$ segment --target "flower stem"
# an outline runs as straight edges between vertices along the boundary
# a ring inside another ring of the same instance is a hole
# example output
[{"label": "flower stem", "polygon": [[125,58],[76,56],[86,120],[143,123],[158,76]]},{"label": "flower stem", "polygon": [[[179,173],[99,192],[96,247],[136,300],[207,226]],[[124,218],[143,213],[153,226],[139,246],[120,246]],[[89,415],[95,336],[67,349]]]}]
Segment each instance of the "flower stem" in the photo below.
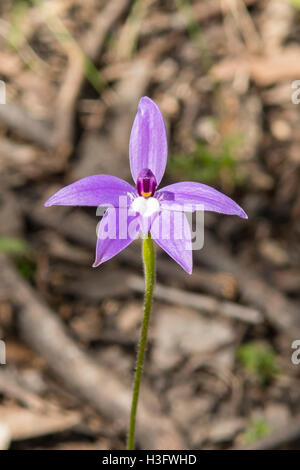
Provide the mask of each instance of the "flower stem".
[{"label": "flower stem", "polygon": [[143,241],[143,257],[145,281],[144,315],[137,357],[136,369],[134,381],[129,428],[127,443],[127,450],[134,450],[135,436],[136,415],[138,403],[141,378],[144,361],[145,352],[147,340],[147,336],[150,316],[152,301],[155,278],[155,255],[153,243],[150,233]]}]

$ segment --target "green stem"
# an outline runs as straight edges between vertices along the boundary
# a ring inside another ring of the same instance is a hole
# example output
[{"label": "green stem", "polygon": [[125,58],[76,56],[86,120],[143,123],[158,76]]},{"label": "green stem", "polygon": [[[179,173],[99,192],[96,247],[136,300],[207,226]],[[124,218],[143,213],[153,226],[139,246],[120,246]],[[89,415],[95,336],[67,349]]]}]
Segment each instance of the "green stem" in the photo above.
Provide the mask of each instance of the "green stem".
[{"label": "green stem", "polygon": [[131,409],[129,428],[127,444],[127,450],[134,450],[135,435],[136,415],[138,403],[141,378],[144,361],[145,352],[147,340],[147,336],[150,316],[152,301],[155,278],[155,255],[153,243],[149,232],[147,239],[146,237],[143,241],[143,257],[145,281],[144,315],[141,332],[139,347],[137,357],[136,369],[133,390]]}]

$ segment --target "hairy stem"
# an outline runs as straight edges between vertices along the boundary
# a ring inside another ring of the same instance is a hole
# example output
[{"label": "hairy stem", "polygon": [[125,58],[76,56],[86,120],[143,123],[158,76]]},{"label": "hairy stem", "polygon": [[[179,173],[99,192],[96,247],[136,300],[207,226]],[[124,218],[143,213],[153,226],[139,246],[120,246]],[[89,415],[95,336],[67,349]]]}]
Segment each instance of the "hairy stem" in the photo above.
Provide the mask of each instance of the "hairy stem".
[{"label": "hairy stem", "polygon": [[135,433],[136,417],[139,395],[140,385],[146,346],[149,322],[152,302],[154,284],[155,280],[155,255],[153,243],[150,233],[143,241],[143,257],[145,281],[144,315],[137,357],[136,369],[134,381],[129,428],[127,444],[127,450],[134,450],[135,438]]}]

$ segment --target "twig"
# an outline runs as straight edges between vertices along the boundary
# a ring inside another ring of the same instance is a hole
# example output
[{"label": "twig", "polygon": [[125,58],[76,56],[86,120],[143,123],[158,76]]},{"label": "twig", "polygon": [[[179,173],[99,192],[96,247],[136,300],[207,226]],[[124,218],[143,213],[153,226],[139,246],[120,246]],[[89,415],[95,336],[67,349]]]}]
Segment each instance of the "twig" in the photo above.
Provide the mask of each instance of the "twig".
[{"label": "twig", "polygon": [[[141,36],[156,36],[162,33],[170,30],[180,32],[186,30],[187,24],[182,14],[177,12],[172,14],[164,14],[154,15],[146,20],[148,21],[141,25]],[[200,23],[212,19],[221,15],[222,13],[222,8],[219,0],[211,0],[208,2],[197,2],[192,7],[192,12],[194,21]],[[258,0],[243,0],[247,6],[255,4]],[[225,11],[228,11],[229,7],[227,5],[227,10],[225,6]]]},{"label": "twig", "polygon": [[8,449],[10,445],[11,437],[9,429],[5,424],[0,422],[0,450],[6,450]]},{"label": "twig", "polygon": [[[193,308],[207,314],[214,314],[218,313],[233,319],[237,319],[244,322],[252,324],[257,324],[262,323],[263,317],[259,311],[254,309],[227,301],[221,301],[209,296],[194,293],[170,287],[167,287],[157,283],[154,292],[154,297],[171,303]],[[130,275],[127,280],[129,287],[138,292],[143,292],[144,285],[141,277]]]},{"label": "twig", "polygon": [[150,4],[152,0],[135,0],[133,4],[129,14],[123,26],[122,26],[119,38],[116,49],[117,49],[117,58],[120,60],[128,60],[132,56],[136,46],[138,39],[140,31],[142,21],[146,14]]},{"label": "twig", "polygon": [[260,56],[251,54],[249,56],[235,59],[225,59],[212,67],[210,73],[213,79],[220,81],[226,81],[233,80],[238,70],[245,70],[256,83],[259,86],[266,86],[276,84],[280,81],[294,80],[294,77],[300,76],[299,51],[299,47],[290,46],[285,48],[284,54],[277,52],[271,55]]},{"label": "twig", "polygon": [[222,0],[223,10],[225,13],[230,12],[234,18],[236,26],[243,37],[248,50],[253,53],[257,53],[263,48],[262,41],[257,31],[253,21],[249,14],[244,1],[242,0]]},{"label": "twig", "polygon": [[279,330],[284,332],[289,336],[293,338],[300,336],[300,325],[299,310],[292,302],[270,285],[260,276],[258,272],[252,270],[249,266],[245,266],[237,262],[230,254],[227,250],[214,240],[212,236],[206,235],[204,249],[200,251],[201,258],[201,262],[210,267],[225,272],[231,273],[239,280],[239,285],[243,300],[263,312],[270,323]]},{"label": "twig", "polygon": [[79,412],[75,411],[71,411],[65,412],[59,409],[48,413],[35,411],[17,407],[5,407],[0,406],[1,424],[6,426],[10,433],[11,440],[15,441],[33,438],[65,431],[75,427],[75,426],[80,424],[81,416]]},{"label": "twig", "polygon": [[24,386],[19,384],[14,376],[14,374],[9,371],[5,370],[0,370],[0,391],[1,393],[14,398],[24,405],[28,407],[36,410],[51,409],[57,409],[57,407],[51,404],[46,403],[37,395],[24,388]]},{"label": "twig", "polygon": [[36,143],[47,150],[52,149],[52,130],[45,122],[35,119],[19,106],[12,103],[8,103],[4,106],[0,106],[0,121],[6,126],[25,139]]}]

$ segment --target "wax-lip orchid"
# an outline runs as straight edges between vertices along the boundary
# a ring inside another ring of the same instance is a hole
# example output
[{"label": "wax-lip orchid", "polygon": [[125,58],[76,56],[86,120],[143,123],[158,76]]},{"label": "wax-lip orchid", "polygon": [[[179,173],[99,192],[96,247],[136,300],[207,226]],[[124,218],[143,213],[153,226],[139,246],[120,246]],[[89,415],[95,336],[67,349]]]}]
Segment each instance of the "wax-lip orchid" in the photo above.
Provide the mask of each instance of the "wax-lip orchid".
[{"label": "wax-lip orchid", "polygon": [[[82,206],[97,206],[110,205],[99,225],[96,252],[95,266],[107,261],[129,245],[137,235],[137,230],[133,234],[121,227],[121,216],[116,218],[115,209],[120,207],[120,200],[122,200],[122,209],[127,209],[126,228],[135,221],[144,234],[150,232],[157,244],[162,248],[180,265],[190,274],[192,270],[192,248],[190,227],[183,211],[194,211],[200,205],[204,210],[239,216],[243,218],[248,218],[241,207],[228,197],[211,187],[197,182],[179,182],[157,190],[166,169],[168,147],[165,127],[162,115],[157,105],[149,97],[144,97],[140,100],[130,137],[129,152],[131,173],[136,187],[116,177],[108,175],[95,175],[84,178],[63,188],[56,193],[46,202],[45,206],[59,205]],[[181,210],[183,218],[183,227],[186,237],[180,236],[175,217],[171,218],[169,233],[167,237],[162,235],[161,228],[170,217]],[[115,226],[115,237],[107,237],[106,230],[108,222],[113,222]]]}]

